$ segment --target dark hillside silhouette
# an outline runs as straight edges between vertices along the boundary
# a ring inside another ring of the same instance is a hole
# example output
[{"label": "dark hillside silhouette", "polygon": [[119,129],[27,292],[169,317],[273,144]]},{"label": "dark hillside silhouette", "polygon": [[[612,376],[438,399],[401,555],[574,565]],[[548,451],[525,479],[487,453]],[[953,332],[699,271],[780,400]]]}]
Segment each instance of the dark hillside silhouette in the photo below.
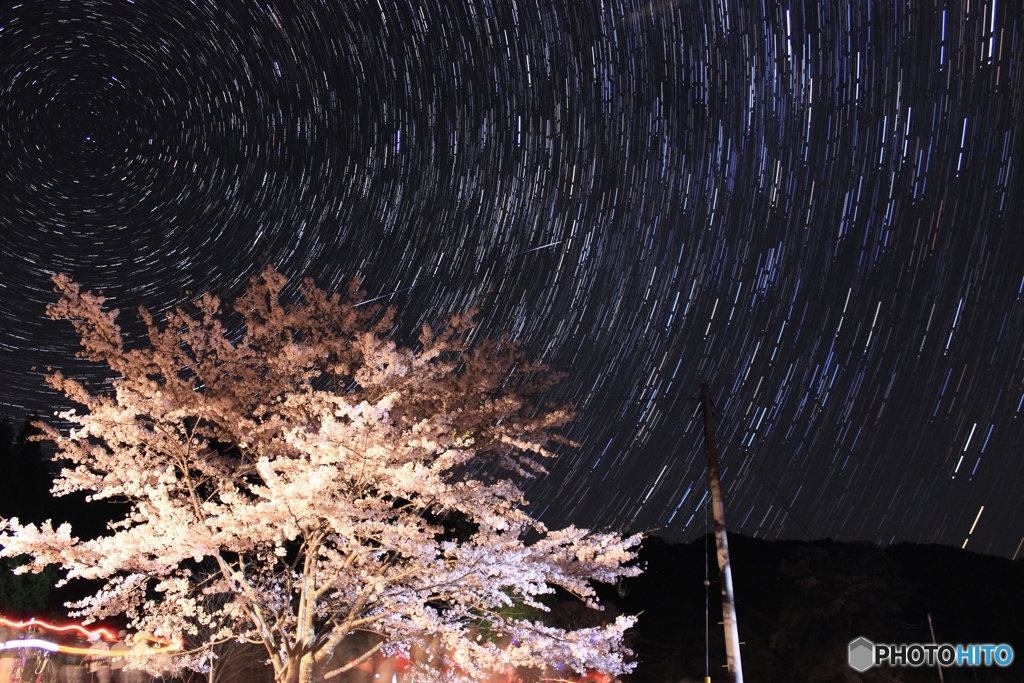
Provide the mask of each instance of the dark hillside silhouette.
[{"label": "dark hillside silhouette", "polygon": [[[926,618],[931,613],[938,643],[1007,643],[1014,647],[1016,661],[1010,668],[944,669],[945,683],[1024,681],[1024,563],[942,546],[902,544],[883,549],[865,543],[770,541],[729,534],[745,680],[749,683],[799,683],[817,681],[848,683],[879,681],[939,682],[936,668],[872,669],[859,676],[846,666],[846,646],[858,636],[885,643],[932,642]],[[677,683],[686,678],[702,682],[705,669],[705,543],[708,549],[710,674],[714,682],[726,680],[720,589],[713,536],[685,544],[669,544],[656,537],[646,539],[639,555],[647,571],[603,595],[625,613],[643,612],[631,641],[638,656],[638,667],[628,678],[633,683]]]}]

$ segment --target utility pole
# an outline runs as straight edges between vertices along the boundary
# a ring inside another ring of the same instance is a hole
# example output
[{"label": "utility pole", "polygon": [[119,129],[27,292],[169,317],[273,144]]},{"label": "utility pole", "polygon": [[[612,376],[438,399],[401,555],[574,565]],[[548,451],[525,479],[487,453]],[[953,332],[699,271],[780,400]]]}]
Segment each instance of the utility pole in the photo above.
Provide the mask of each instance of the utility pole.
[{"label": "utility pole", "polygon": [[[927,618],[931,635],[933,639],[933,643],[937,646],[937,642],[935,636],[932,620],[930,613],[928,613]],[[936,660],[936,664],[938,671],[940,683],[944,683],[944,678],[941,664]]]},{"label": "utility pole", "polygon": [[705,448],[708,460],[708,466],[716,540],[718,565],[720,570],[725,638],[728,670],[734,683],[743,683],[740,649],[734,598],[723,502],[711,414],[711,401],[708,384],[704,381],[700,385],[700,398],[703,410],[704,422]]}]

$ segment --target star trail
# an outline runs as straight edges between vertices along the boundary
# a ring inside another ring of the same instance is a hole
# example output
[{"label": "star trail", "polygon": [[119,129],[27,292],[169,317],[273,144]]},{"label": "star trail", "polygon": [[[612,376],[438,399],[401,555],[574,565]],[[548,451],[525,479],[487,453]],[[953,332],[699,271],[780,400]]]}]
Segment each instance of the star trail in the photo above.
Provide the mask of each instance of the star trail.
[{"label": "star trail", "polygon": [[729,527],[757,537],[936,542],[1011,557],[1024,534],[1024,334],[1021,159],[1024,155],[1024,12],[1019,4],[996,0],[935,2],[524,0],[333,0],[329,1],[34,0],[0,10],[0,412],[20,421],[31,409],[49,415],[58,402],[40,380],[46,366],[82,373],[70,327],[44,319],[52,272],[66,272],[129,311],[140,303],[160,310],[204,290],[232,296],[267,263],[334,288],[359,273],[370,297],[397,307],[405,332],[471,306],[480,308],[481,335],[509,333],[566,377],[555,398],[575,402],[580,415],[567,433],[583,446],[563,449],[549,476],[531,482],[527,494],[545,522],[643,531],[682,541],[704,534],[705,462],[696,395],[700,380],[711,385]]}]

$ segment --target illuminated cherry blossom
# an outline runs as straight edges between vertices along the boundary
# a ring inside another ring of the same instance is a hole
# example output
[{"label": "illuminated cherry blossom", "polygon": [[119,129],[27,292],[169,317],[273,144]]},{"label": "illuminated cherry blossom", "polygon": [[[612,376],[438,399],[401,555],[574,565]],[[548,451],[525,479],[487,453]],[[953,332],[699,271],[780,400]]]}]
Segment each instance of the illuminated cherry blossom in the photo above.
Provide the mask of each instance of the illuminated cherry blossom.
[{"label": "illuminated cherry blossom", "polygon": [[[61,413],[71,430],[41,425],[68,464],[54,485],[56,495],[85,490],[95,499],[126,500],[131,510],[98,539],[79,540],[70,525],[22,525],[15,519],[0,521],[0,556],[30,555],[32,572],[57,563],[69,578],[102,579],[105,587],[76,605],[77,615],[95,619],[125,613],[135,629],[164,638],[204,637],[206,646],[181,655],[178,665],[202,668],[211,644],[237,638],[265,645],[278,681],[307,683],[360,665],[362,659],[339,663],[330,657],[344,637],[362,631],[378,635],[379,647],[401,652],[430,640],[450,652],[457,673],[467,676],[556,664],[581,673],[593,668],[614,675],[630,669],[621,637],[634,618],[621,617],[601,627],[568,631],[503,616],[514,600],[546,610],[539,598],[559,587],[598,607],[591,581],[612,582],[640,571],[628,565],[640,538],[571,528],[551,532],[529,515],[517,480],[545,472],[542,464],[573,412],[541,403],[541,394],[559,380],[507,339],[470,344],[472,313],[452,318],[438,335],[426,326],[414,348],[393,341],[393,313],[356,305],[363,296],[354,282],[347,298],[325,292],[307,280],[290,296],[285,278],[269,267],[225,314],[217,297],[206,295],[158,320],[140,309],[149,336],[145,344],[123,338],[115,310],[104,310],[104,297],[83,291],[65,275],[54,278],[61,297],[48,314],[71,321],[82,338],[82,357],[107,365],[114,374],[111,384],[95,388],[56,372],[48,382],[86,410]],[[420,667],[419,676],[440,676],[442,672]]]}]

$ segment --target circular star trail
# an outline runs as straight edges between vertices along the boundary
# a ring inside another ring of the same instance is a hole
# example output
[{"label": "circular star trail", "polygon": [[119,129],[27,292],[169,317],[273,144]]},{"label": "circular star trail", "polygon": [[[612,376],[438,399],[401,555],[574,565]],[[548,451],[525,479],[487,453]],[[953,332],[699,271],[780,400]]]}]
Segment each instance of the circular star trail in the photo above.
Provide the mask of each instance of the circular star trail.
[{"label": "circular star trail", "polygon": [[59,399],[43,390],[40,372],[47,365],[82,373],[69,329],[43,318],[53,272],[66,272],[127,310],[140,303],[159,309],[207,289],[230,296],[267,263],[333,288],[359,273],[369,293],[397,306],[406,330],[469,307],[480,307],[481,334],[508,332],[567,377],[554,398],[574,402],[580,414],[568,434],[583,445],[562,451],[550,474],[527,486],[533,506],[547,523],[651,530],[678,541],[704,533],[705,463],[696,395],[702,379],[712,387],[729,527],[748,535],[935,542],[1011,556],[1024,532],[1024,462],[1015,448],[1024,440],[1024,261],[1020,163],[1024,153],[1024,17],[1018,5],[992,0],[958,0],[945,3],[672,1],[586,3],[530,0],[285,2],[33,1],[0,9],[0,403],[11,418],[52,410]]}]

